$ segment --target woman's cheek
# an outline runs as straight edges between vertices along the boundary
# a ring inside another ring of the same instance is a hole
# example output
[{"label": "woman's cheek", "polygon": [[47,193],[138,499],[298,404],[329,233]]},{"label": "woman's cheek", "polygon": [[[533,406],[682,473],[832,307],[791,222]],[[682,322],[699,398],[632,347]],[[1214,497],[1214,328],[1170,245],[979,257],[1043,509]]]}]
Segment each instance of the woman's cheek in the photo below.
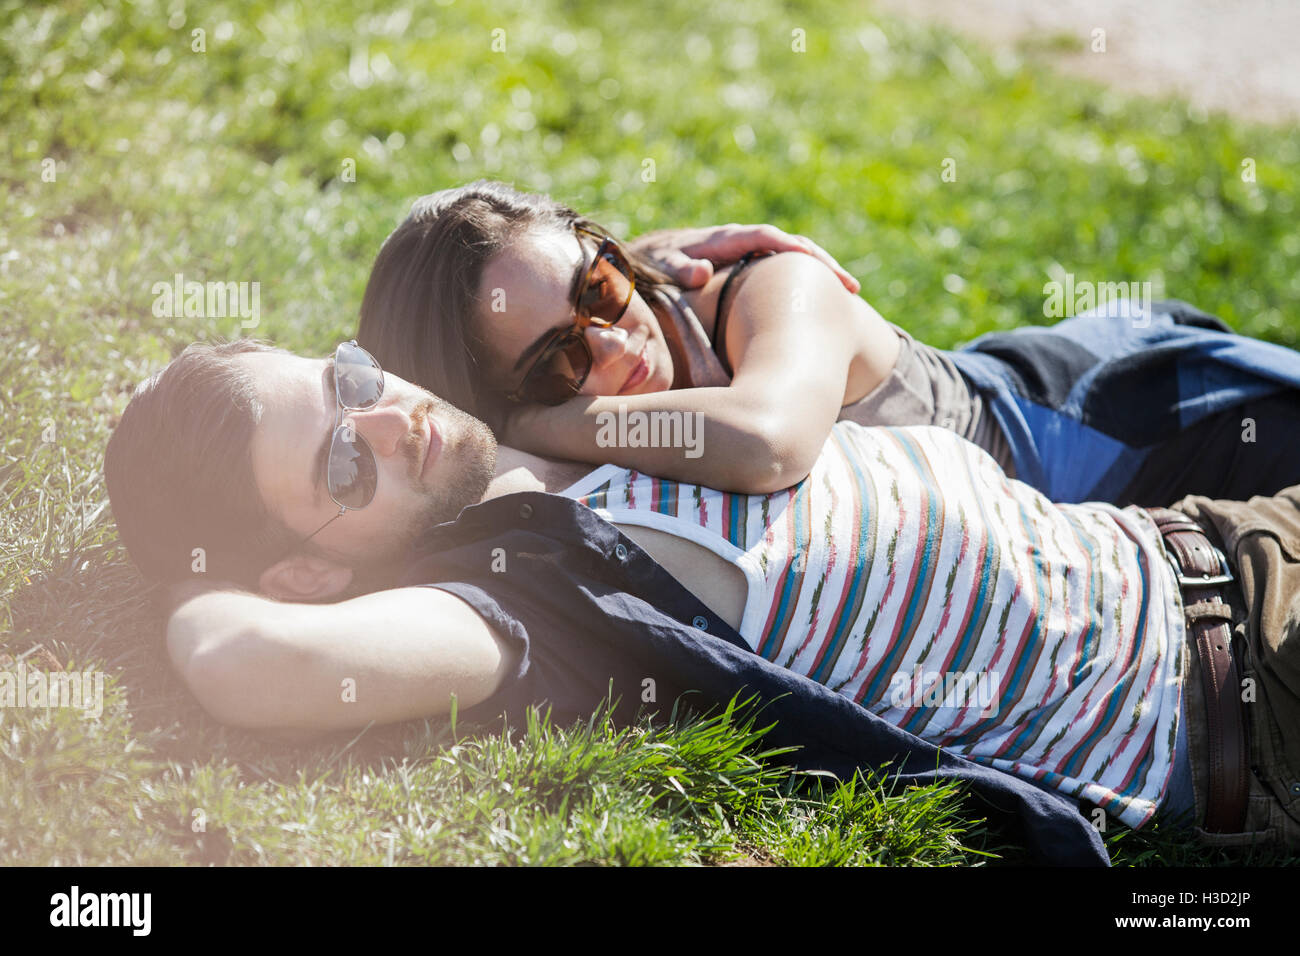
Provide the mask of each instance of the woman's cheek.
[{"label": "woman's cheek", "polygon": [[618,386],[611,383],[608,375],[593,372],[588,376],[579,394],[595,397],[602,396],[611,396],[617,394]]},{"label": "woman's cheek", "polygon": [[665,391],[671,389],[674,378],[674,368],[671,353],[662,337],[657,337],[656,342],[654,365],[645,383],[647,391]]}]

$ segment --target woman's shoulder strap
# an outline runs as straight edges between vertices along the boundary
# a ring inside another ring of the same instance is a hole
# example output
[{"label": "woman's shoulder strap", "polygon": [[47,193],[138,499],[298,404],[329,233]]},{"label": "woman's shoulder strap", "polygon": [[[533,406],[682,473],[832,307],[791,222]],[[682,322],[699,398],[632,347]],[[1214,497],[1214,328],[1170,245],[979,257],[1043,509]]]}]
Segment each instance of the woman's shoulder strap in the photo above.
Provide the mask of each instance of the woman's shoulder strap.
[{"label": "woman's shoulder strap", "polygon": [[738,260],[720,290],[714,324],[712,344],[713,349],[728,376],[733,376],[734,372],[726,356],[725,347],[725,325],[727,316],[726,307],[728,294],[732,287],[733,283],[749,264],[755,260],[772,254],[773,250],[760,250],[747,253]]}]

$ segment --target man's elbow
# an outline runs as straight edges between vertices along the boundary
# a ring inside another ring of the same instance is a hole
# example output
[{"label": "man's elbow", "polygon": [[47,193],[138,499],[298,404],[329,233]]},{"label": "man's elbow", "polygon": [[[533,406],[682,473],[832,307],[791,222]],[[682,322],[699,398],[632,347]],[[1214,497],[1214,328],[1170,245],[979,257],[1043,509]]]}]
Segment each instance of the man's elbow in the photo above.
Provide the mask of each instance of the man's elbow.
[{"label": "man's elbow", "polygon": [[221,724],[248,729],[266,729],[283,725],[284,718],[274,686],[277,666],[270,658],[270,650],[265,634],[258,630],[250,629],[232,635],[219,645],[209,645],[190,653],[184,661],[178,663],[182,678],[204,710]]}]

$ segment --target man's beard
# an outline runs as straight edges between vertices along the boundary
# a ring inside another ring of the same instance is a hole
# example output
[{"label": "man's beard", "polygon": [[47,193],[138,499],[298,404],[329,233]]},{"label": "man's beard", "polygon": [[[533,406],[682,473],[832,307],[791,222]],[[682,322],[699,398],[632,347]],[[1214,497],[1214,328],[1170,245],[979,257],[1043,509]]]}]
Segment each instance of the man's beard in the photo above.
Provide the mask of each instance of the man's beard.
[{"label": "man's beard", "polygon": [[[411,462],[416,484],[428,504],[412,522],[410,536],[412,541],[428,528],[455,519],[464,508],[481,501],[495,473],[497,446],[495,436],[485,423],[437,396],[429,395],[427,400],[412,411],[412,418],[416,428],[415,435],[408,437],[405,451]],[[439,452],[437,487],[431,488],[419,476],[424,445],[417,436],[423,433],[425,419],[432,415],[444,444]]]},{"label": "man's beard", "polygon": [[[408,480],[420,495],[424,504],[392,530],[384,548],[385,558],[373,557],[364,561],[348,560],[340,556],[334,559],[350,566],[355,574],[345,594],[350,597],[392,587],[404,572],[413,547],[424,533],[436,525],[455,519],[464,508],[481,501],[495,473],[497,444],[494,434],[486,424],[455,406],[426,392],[426,398],[412,410],[413,432],[402,441],[402,453],[408,462]],[[423,437],[425,419],[430,415],[437,424],[444,446],[440,449],[436,479],[421,478],[422,456],[426,449]]]}]

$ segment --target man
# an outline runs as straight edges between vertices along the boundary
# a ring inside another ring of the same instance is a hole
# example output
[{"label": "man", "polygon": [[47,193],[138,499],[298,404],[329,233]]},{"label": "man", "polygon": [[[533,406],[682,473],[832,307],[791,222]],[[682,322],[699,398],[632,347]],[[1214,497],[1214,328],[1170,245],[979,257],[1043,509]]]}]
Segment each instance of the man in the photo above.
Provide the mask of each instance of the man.
[{"label": "man", "polygon": [[[467,718],[549,701],[562,716],[590,710],[611,687],[627,714],[640,702],[668,706],[691,690],[708,706],[749,687],[769,702],[775,745],[801,745],[803,763],[843,773],[896,759],[900,780],[964,779],[996,805],[1017,809],[1034,852],[1074,863],[1106,859],[1094,829],[1046,789],[1085,799],[1138,826],[1185,783],[1181,806],[1220,831],[1219,843],[1256,837],[1297,842],[1296,676],[1292,598],[1300,588],[1300,490],[1242,505],[1190,499],[1181,506],[1234,555],[1245,595],[1191,575],[1182,597],[1149,514],[1102,505],[1053,506],[1027,486],[1006,479],[989,456],[942,429],[865,429],[839,424],[809,479],[779,495],[738,497],[628,473],[546,460],[498,445],[484,425],[420,389],[382,372],[365,352],[347,343],[327,362],[240,341],[224,347],[194,346],[137,391],[108,447],[105,471],[122,540],[147,577],[191,589],[169,620],[168,647],[175,668],[217,719],[243,727],[317,731],[447,713],[454,695]],[[995,693],[987,701],[934,685],[951,671],[983,678]],[[1191,521],[1169,541],[1212,551]],[[1235,620],[1234,659],[1211,645],[1226,645],[1228,615]],[[1200,643],[1213,678],[1202,698]]]}]

